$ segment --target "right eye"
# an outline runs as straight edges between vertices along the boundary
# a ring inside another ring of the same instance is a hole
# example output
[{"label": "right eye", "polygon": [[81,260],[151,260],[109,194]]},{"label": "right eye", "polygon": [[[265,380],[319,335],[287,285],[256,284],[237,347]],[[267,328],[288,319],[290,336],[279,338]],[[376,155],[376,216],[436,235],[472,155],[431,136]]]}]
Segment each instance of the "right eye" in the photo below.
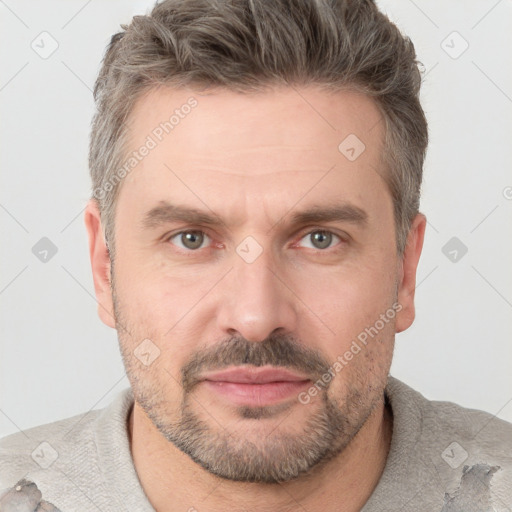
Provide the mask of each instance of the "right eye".
[{"label": "right eye", "polygon": [[179,243],[171,242],[176,245],[180,248],[189,251],[195,251],[201,247],[206,239],[209,239],[208,235],[202,231],[196,230],[189,230],[187,231],[181,231],[172,235],[167,238],[167,241],[172,241],[173,239],[177,239]]}]

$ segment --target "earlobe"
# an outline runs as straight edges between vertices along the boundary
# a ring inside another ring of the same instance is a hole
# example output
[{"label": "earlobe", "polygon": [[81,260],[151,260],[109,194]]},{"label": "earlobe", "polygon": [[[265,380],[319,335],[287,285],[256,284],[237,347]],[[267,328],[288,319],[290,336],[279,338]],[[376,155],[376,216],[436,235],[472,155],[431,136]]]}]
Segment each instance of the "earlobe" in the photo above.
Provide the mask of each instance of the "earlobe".
[{"label": "earlobe", "polygon": [[89,246],[89,252],[93,277],[95,292],[98,305],[98,313],[101,320],[109,327],[115,328],[115,320],[113,308],[113,303],[111,287],[111,264],[110,257],[107,246],[105,242],[103,234],[100,214],[97,202],[92,198],[87,205],[84,218],[85,223],[88,234]]},{"label": "earlobe", "polygon": [[415,316],[415,307],[414,302],[416,283],[416,276],[417,268],[423,245],[426,222],[426,217],[419,212],[412,221],[402,259],[401,265],[400,280],[398,284],[398,301],[402,307],[401,311],[397,314],[396,319],[395,329],[397,333],[404,331],[413,323]]}]

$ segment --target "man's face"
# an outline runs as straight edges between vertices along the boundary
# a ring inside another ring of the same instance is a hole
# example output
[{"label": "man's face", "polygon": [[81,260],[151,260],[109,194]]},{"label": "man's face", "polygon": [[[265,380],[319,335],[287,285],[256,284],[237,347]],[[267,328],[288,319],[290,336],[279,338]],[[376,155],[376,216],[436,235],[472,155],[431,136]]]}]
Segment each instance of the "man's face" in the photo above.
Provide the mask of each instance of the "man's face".
[{"label": "man's face", "polygon": [[[382,176],[383,123],[373,100],[351,91],[328,94],[315,88],[287,88],[256,95],[242,95],[220,89],[209,94],[160,88],[140,99],[132,113],[130,150],[136,150],[151,136],[157,143],[122,182],[115,214],[114,312],[123,359],[136,401],[162,435],[208,471],[233,480],[271,482],[288,480],[335,456],[350,442],[382,399],[392,355],[397,316],[400,281],[392,200]],[[158,141],[154,130],[193,95],[198,104]],[[195,210],[218,221],[177,219],[173,207]],[[307,211],[338,209],[332,219],[301,215]],[[264,373],[267,369],[285,370],[289,373]],[[328,372],[323,385],[314,384]]]}]

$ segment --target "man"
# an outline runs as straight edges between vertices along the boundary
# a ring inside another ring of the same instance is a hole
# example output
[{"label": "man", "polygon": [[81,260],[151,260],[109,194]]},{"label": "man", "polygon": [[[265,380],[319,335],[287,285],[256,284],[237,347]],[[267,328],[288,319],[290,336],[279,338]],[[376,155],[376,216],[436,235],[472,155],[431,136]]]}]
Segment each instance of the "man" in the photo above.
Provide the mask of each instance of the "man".
[{"label": "man", "polygon": [[389,374],[395,333],[406,330],[414,321],[414,291],[426,220],[418,210],[423,160],[427,143],[427,124],[418,99],[420,79],[412,43],[369,1],[288,0],[168,0],[156,5],[150,16],[138,16],[111,40],[94,92],[98,108],[91,131],[90,162],[94,193],[85,214],[99,317],[117,332],[130,387],[104,410],[38,427],[4,438],[0,444],[0,510],[262,511],[507,510],[512,506],[512,426],[488,414],[441,402],[431,402]]}]

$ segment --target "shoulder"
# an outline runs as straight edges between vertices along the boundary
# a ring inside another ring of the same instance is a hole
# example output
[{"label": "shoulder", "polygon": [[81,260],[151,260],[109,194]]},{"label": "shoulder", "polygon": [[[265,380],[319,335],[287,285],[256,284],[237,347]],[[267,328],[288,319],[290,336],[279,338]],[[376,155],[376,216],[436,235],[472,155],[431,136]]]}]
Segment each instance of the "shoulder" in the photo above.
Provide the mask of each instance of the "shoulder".
[{"label": "shoulder", "polygon": [[130,387],[119,392],[112,402],[102,409],[90,410],[80,414],[23,430],[0,439],[0,491],[6,487],[12,487],[19,479],[40,476],[45,479],[49,479],[51,475],[57,475],[58,480],[62,480],[62,471],[81,472],[85,470],[90,474],[99,472],[93,465],[97,462],[99,443],[101,449],[111,451],[113,441],[122,442],[126,436],[126,416],[133,402],[133,397]]},{"label": "shoulder", "polygon": [[491,506],[501,502],[512,506],[512,424],[484,411],[467,408],[451,402],[430,400],[397,379],[390,377],[385,393],[393,412],[393,435],[387,470],[383,476],[383,489],[389,493],[389,500],[396,499],[397,484],[400,492],[406,494],[411,504],[423,509],[432,508],[445,511],[466,510],[468,504],[478,503],[478,510],[492,510]]},{"label": "shoulder", "polygon": [[52,510],[51,505],[57,510],[91,510],[91,502],[103,510],[121,510],[124,497],[106,483],[106,479],[115,479],[118,473],[123,474],[124,481],[132,477],[132,487],[137,484],[136,475],[131,465],[130,445],[127,435],[127,416],[133,404],[131,388],[123,390],[105,407],[43,425],[36,426],[0,439],[0,511],[5,500],[12,506],[28,501],[41,499],[38,510]]},{"label": "shoulder", "polygon": [[505,421],[490,413],[475,409],[467,408],[452,402],[429,400],[420,393],[397,379],[390,377],[387,390],[394,399],[393,409],[399,409],[400,416],[413,424],[413,415],[418,421],[420,440],[425,439],[428,445],[436,441],[452,439],[453,443],[465,444],[474,453],[487,454],[491,457],[505,456],[507,459],[512,456],[512,423]]},{"label": "shoulder", "polygon": [[101,411],[95,410],[49,423],[33,427],[7,436],[0,439],[0,493],[7,488],[11,487],[19,480],[42,471],[50,472],[51,468],[59,458],[68,459],[77,451],[81,450],[91,439],[90,433],[91,425],[99,415]]}]

